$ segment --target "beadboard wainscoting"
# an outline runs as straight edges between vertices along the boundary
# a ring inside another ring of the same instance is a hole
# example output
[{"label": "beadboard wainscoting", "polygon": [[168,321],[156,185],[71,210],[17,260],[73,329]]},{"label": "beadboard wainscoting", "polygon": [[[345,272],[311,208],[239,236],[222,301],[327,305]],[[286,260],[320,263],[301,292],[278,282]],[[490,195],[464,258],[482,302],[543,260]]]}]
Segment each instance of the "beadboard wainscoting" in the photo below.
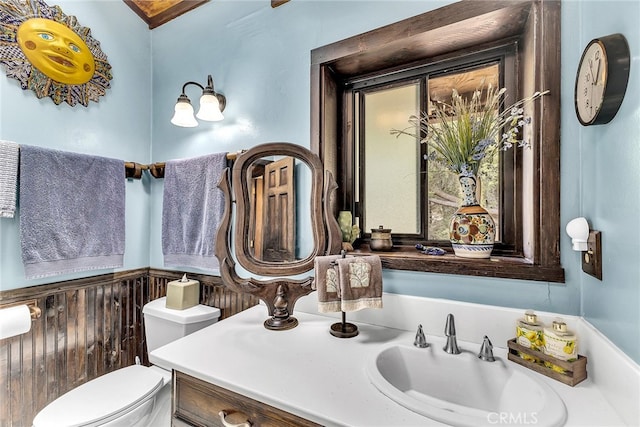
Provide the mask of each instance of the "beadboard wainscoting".
[{"label": "beadboard wainscoting", "polygon": [[[36,413],[50,402],[66,392],[98,376],[135,363],[136,356],[148,365],[141,308],[149,301],[166,295],[167,283],[182,277],[181,272],[144,268],[0,292],[0,307],[35,300],[42,311],[41,317],[34,321],[28,333],[0,341],[0,411],[0,427],[30,427]],[[200,300],[202,304],[218,307],[221,311],[221,320],[257,304],[258,300],[250,296],[238,294],[227,289],[219,277],[189,273],[189,277],[200,281]]]}]

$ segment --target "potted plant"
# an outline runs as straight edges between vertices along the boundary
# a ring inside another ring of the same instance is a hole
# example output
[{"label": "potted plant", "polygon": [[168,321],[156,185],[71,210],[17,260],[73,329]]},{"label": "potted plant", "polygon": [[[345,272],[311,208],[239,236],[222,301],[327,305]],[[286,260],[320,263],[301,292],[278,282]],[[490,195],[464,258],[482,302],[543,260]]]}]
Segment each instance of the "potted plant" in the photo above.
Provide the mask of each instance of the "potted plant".
[{"label": "potted plant", "polygon": [[420,142],[428,145],[428,159],[442,165],[448,170],[458,175],[462,188],[463,198],[461,206],[453,215],[449,229],[449,236],[454,252],[457,256],[471,258],[488,258],[493,248],[495,237],[495,224],[490,214],[479,205],[476,196],[477,173],[483,160],[498,150],[508,150],[515,147],[530,147],[530,143],[522,137],[522,128],[530,122],[530,118],[525,117],[523,106],[545,95],[549,91],[537,92],[506,107],[504,106],[505,88],[497,88],[490,85],[485,90],[481,88],[474,91],[471,97],[465,99],[453,88],[451,103],[433,101],[433,115],[410,116],[409,120],[410,126],[402,130],[394,129],[390,131],[395,136],[406,135],[417,137],[416,132],[420,134]]}]

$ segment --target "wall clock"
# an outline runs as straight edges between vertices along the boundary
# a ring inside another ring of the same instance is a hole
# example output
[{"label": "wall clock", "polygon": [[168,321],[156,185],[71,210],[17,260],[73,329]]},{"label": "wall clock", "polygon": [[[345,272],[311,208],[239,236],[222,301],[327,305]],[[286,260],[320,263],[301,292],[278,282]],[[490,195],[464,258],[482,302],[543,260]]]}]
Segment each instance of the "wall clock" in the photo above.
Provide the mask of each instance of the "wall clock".
[{"label": "wall clock", "polygon": [[65,102],[72,106],[79,103],[87,107],[90,100],[98,102],[99,97],[104,95],[112,80],[111,67],[97,40],[92,36],[89,28],[79,25],[76,17],[65,15],[59,6],[50,7],[42,0],[23,1],[19,0],[1,0],[0,5],[0,62],[4,67],[8,77],[18,79],[23,90],[33,90],[38,98],[50,97],[56,105]]},{"label": "wall clock", "polygon": [[576,77],[574,98],[577,117],[583,126],[609,123],[614,117],[619,109],[624,97],[629,77],[630,61],[630,53],[628,44],[623,34],[613,34],[589,41],[580,60]]}]

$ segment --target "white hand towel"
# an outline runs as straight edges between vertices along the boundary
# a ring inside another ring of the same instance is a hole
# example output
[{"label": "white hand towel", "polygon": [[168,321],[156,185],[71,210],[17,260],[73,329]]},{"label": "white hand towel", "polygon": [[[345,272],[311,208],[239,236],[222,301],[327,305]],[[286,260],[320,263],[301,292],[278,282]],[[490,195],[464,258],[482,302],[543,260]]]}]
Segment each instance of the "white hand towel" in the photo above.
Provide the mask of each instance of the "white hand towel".
[{"label": "white hand towel", "polygon": [[19,156],[19,145],[13,142],[0,140],[0,217],[13,218],[15,214],[16,204],[16,196]]}]

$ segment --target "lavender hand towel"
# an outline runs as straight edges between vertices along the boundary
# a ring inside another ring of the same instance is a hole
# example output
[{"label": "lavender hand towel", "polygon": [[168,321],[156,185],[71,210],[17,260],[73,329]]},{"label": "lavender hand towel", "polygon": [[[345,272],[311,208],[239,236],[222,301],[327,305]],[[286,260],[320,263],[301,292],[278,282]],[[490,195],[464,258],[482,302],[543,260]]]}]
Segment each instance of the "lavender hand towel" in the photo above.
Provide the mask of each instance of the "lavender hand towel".
[{"label": "lavender hand towel", "polygon": [[20,151],[20,223],[22,256],[27,279],[91,270],[122,267],[125,242],[125,178],[124,161],[32,146],[21,145]]},{"label": "lavender hand towel", "polygon": [[19,145],[13,142],[7,141],[0,141],[0,217],[13,218],[15,214],[16,204],[16,192],[18,179]]},{"label": "lavender hand towel", "polygon": [[165,266],[180,267],[193,267],[210,270],[219,268],[219,262],[215,254],[215,243],[217,231],[224,211],[224,196],[218,185],[226,166],[227,152],[186,159],[166,161],[163,196],[162,229],[162,246]]}]

